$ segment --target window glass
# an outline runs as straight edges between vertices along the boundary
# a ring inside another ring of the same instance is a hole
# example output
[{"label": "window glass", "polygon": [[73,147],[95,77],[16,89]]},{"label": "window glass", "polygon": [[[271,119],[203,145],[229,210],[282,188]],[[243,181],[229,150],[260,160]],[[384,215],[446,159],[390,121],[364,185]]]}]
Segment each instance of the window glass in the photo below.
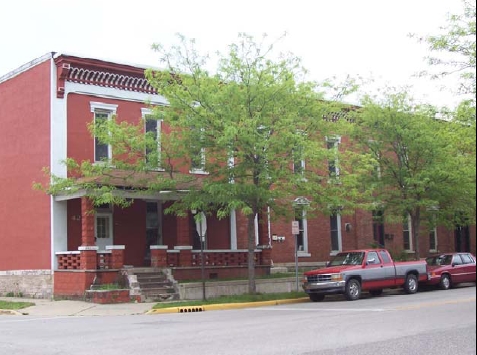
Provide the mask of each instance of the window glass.
[{"label": "window glass", "polygon": [[[109,146],[107,143],[103,143],[98,137],[95,137],[95,161],[99,162],[109,158]],[[104,112],[95,112],[95,124],[98,128],[99,127],[107,122],[109,116],[108,113]]]},{"label": "window glass", "polygon": [[380,254],[382,259],[384,263],[390,263],[391,261],[388,255],[385,251],[380,251]]},{"label": "window glass", "polygon": [[461,258],[460,255],[454,255],[453,259],[452,263],[453,261],[453,264],[459,265],[463,263]]},{"label": "window glass", "polygon": [[337,214],[330,216],[330,229],[331,245],[331,250],[336,251],[340,250],[340,239],[339,226],[339,222],[340,216]]},{"label": "window glass", "polygon": [[467,254],[462,254],[460,255],[462,259],[464,264],[473,263],[473,261],[471,257]]},{"label": "window glass", "polygon": [[375,252],[369,252],[367,256],[367,263],[370,264],[380,264],[380,261],[377,253]]}]

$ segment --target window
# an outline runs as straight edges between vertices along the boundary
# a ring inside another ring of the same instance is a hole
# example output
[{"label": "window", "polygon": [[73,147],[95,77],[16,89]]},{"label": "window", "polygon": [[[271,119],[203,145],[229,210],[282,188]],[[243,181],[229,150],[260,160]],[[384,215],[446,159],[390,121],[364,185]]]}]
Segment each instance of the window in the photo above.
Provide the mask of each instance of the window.
[{"label": "window", "polygon": [[298,252],[308,252],[307,229],[306,211],[304,211],[300,209],[300,210],[296,212],[295,220],[298,221],[299,225],[299,233],[297,236],[297,248]]},{"label": "window", "polygon": [[411,219],[409,215],[408,216],[404,218],[403,225],[403,247],[405,251],[411,251],[413,250],[412,241],[412,236]]},{"label": "window", "polygon": [[434,227],[429,231],[429,251],[434,252],[438,251],[437,250],[437,229],[438,228]]},{"label": "window", "polygon": [[333,179],[335,179],[339,178],[338,154],[338,149],[341,142],[341,137],[327,137],[327,148],[331,153],[331,154],[328,161],[328,167],[329,177]]},{"label": "window", "polygon": [[472,258],[469,254],[460,254],[460,255],[462,259],[464,264],[467,264],[474,263],[473,259]]},{"label": "window", "polygon": [[305,169],[305,161],[303,158],[303,147],[295,147],[293,150],[293,172],[296,174],[303,174]]},{"label": "window", "polygon": [[330,216],[330,230],[331,244],[331,248],[332,252],[342,251],[341,250],[342,245],[341,226],[341,217],[339,213],[336,213]]},{"label": "window", "polygon": [[381,264],[380,259],[379,261],[378,253],[373,251],[372,251],[368,253],[367,258],[367,264]]},{"label": "window", "polygon": [[[99,128],[108,122],[116,112],[118,105],[109,104],[97,102],[90,102],[91,111],[94,115],[94,122],[95,128]],[[112,149],[110,145],[103,140],[96,136],[95,135],[94,142],[94,156],[95,162],[102,162],[110,160],[112,157]]]},{"label": "window", "polygon": [[161,169],[161,141],[160,143],[162,124],[162,120],[159,120],[152,115],[152,111],[149,109],[141,109],[143,118],[145,122],[145,133],[148,138],[151,138],[146,140],[146,147],[145,151],[146,157],[146,162],[154,169]]},{"label": "window", "polygon": [[463,262],[460,255],[454,255],[452,263],[456,265],[460,265],[464,263]]},{"label": "window", "polygon": [[205,149],[203,145],[204,141],[204,129],[198,128],[192,128],[192,137],[190,146],[191,162],[191,166],[190,173],[205,173]]},{"label": "window", "polygon": [[383,262],[384,263],[391,263],[391,260],[388,255],[385,251],[380,251],[380,255]]}]

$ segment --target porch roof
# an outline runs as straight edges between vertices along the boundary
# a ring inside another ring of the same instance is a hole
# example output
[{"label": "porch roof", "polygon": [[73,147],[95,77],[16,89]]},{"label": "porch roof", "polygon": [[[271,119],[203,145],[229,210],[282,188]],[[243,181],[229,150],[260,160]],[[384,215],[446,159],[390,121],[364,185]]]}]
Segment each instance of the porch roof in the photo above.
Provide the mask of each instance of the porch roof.
[{"label": "porch roof", "polygon": [[65,201],[80,198],[94,193],[94,189],[103,186],[113,187],[112,193],[124,198],[148,200],[177,200],[182,195],[193,189],[199,189],[202,185],[203,176],[201,176],[161,171],[153,171],[141,172],[112,169],[102,174],[95,176],[77,178],[72,186],[54,194],[55,201]]}]

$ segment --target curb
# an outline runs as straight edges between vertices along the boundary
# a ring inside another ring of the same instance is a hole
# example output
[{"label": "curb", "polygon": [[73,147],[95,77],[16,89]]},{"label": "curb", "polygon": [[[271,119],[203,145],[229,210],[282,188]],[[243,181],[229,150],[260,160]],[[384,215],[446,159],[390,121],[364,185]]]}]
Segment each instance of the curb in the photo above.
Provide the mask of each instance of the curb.
[{"label": "curb", "polygon": [[0,309],[0,316],[3,315],[23,315],[23,313],[18,312],[18,311],[6,309]]},{"label": "curb", "polygon": [[300,303],[309,301],[308,297],[304,298],[292,299],[279,300],[256,302],[237,303],[221,304],[214,304],[198,306],[171,307],[167,308],[157,309],[152,309],[144,314],[148,315],[171,313],[192,313],[208,311],[221,310],[241,309],[246,308],[252,308],[268,306],[274,306],[279,305]]}]

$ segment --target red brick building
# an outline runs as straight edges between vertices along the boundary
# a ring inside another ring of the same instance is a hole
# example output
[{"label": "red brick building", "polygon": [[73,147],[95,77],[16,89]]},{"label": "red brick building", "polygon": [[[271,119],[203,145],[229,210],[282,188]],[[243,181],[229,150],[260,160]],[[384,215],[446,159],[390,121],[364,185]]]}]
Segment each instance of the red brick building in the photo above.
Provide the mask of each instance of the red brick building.
[{"label": "red brick building", "polygon": [[[173,198],[166,194],[153,196],[131,196],[135,200],[130,207],[103,206],[90,215],[91,203],[81,192],[72,195],[50,196],[32,189],[33,182],[46,182],[41,169],[48,166],[54,175],[66,177],[66,166],[61,162],[68,158],[95,161],[110,154],[110,149],[96,141],[88,130],[87,123],[115,115],[135,123],[150,112],[150,105],[166,105],[167,101],[150,86],[144,77],[144,67],[56,53],[49,53],[0,77],[0,192],[2,199],[0,206],[0,294],[17,293],[39,297],[83,294],[100,274],[103,282],[112,281],[124,266],[171,268],[175,279],[200,278],[199,255],[200,244],[191,212],[188,217],[176,217],[162,213]],[[320,216],[309,220],[301,219],[298,257],[301,264],[321,264],[339,250],[368,247],[378,242],[395,253],[405,252],[412,255],[413,247],[408,238],[410,230],[407,226],[379,224],[370,212],[358,211],[351,215]],[[247,253],[246,219],[238,213],[232,213],[228,219],[207,218],[207,235],[205,249],[207,278],[246,275]],[[293,264],[295,243],[290,223],[272,223],[265,214],[256,222],[256,261],[258,273],[267,273],[271,266]],[[475,226],[451,229],[421,230],[421,254],[449,251],[475,251]],[[154,129],[165,129],[158,124]]]}]

